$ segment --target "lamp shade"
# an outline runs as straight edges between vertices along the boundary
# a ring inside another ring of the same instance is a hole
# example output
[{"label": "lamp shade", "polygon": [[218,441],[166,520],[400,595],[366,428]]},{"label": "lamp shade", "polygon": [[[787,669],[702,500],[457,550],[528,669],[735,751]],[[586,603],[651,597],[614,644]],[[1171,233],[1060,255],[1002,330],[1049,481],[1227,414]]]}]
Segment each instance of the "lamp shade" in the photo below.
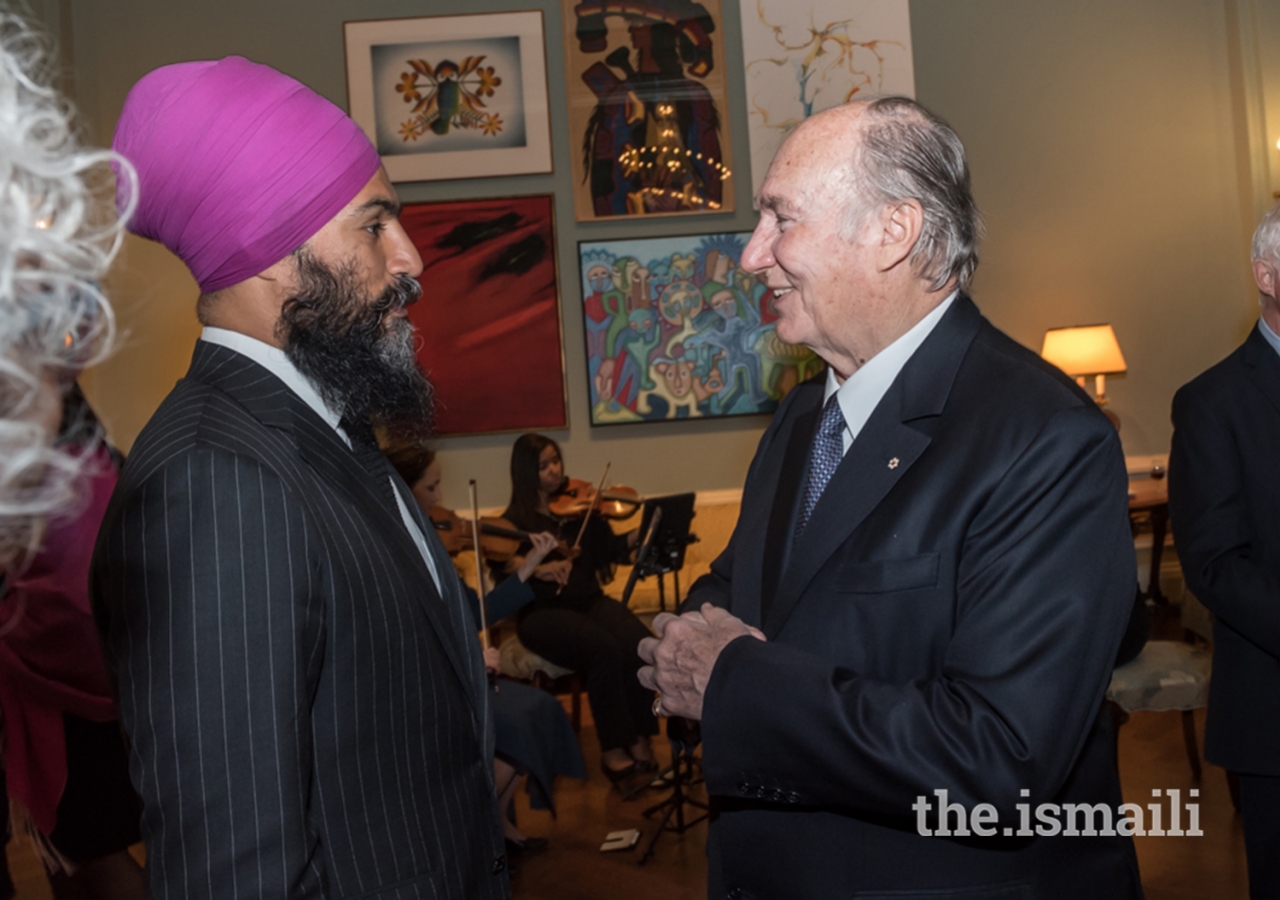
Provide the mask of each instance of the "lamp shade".
[{"label": "lamp shade", "polygon": [[1050,329],[1045,334],[1041,356],[1071,376],[1124,373],[1127,367],[1112,327],[1108,324]]}]

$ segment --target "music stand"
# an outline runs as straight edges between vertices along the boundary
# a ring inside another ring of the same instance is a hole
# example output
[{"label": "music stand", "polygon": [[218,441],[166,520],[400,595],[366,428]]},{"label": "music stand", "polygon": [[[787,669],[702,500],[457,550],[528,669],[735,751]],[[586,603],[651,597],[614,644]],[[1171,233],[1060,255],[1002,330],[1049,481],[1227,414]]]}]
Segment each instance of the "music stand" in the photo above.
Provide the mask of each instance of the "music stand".
[{"label": "music stand", "polygon": [[[688,795],[686,788],[704,780],[696,775],[696,770],[701,768],[701,761],[693,754],[700,741],[700,727],[698,722],[676,717],[667,719],[667,735],[672,749],[672,765],[658,774],[654,782],[664,780],[671,785],[671,794],[663,801],[645,810],[642,814],[646,819],[659,812],[663,814],[660,823],[642,842],[638,862],[641,866],[650,859],[657,841],[664,832],[682,834],[709,817],[708,805]],[[685,809],[686,804],[703,812],[686,819]],[[670,823],[674,816],[675,824]]]},{"label": "music stand", "polygon": [[654,575],[658,576],[660,610],[665,611],[664,575],[673,573],[675,596],[674,606],[678,609],[680,601],[678,573],[683,567],[688,545],[699,539],[690,533],[696,496],[693,492],[648,498],[644,501],[640,530],[644,538],[621,601],[627,607],[637,580]]}]

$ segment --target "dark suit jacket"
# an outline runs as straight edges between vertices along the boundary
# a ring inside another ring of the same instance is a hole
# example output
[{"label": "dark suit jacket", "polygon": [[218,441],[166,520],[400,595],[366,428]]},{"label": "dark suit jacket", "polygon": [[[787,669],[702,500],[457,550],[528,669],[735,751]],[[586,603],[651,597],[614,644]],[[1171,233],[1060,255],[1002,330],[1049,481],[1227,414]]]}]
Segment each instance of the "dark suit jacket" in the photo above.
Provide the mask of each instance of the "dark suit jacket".
[{"label": "dark suit jacket", "polygon": [[1219,765],[1246,774],[1280,776],[1280,358],[1256,327],[1243,345],[1227,358],[1179,390],[1173,401],[1174,431],[1169,469],[1171,522],[1184,575],[1192,592],[1215,614],[1213,668],[1205,741],[1206,758]]},{"label": "dark suit jacket", "polygon": [[452,567],[429,526],[425,528],[445,589],[442,599],[386,491],[331,428],[277,378],[241,354],[200,341],[189,370],[138,437],[112,501],[96,549],[92,581],[98,622],[119,687],[122,718],[132,743],[131,772],[143,799],[152,897],[504,898],[509,895],[492,785],[492,735],[479,648]]},{"label": "dark suit jacket", "polygon": [[709,882],[712,897],[796,898],[916,896],[970,898],[1104,898],[1141,896],[1130,839],[1117,837],[944,838],[919,836],[913,803],[941,788],[967,809],[989,802],[1000,811],[1000,827],[1021,827],[1016,805],[1047,803],[1121,803],[1110,728],[1101,703],[1132,602],[1135,564],[1127,519],[1125,467],[1114,427],[1070,380],[989,325],[962,295],[908,362],[842,460],[801,538],[791,540],[824,391],[820,381],[800,385],[781,405],[749,469],[739,523],[726,551],[690,591],[689,607],[712,601],[765,631],[767,642],[741,637],[724,649],[706,691],[702,729],[706,778],[718,810],[711,834]]}]

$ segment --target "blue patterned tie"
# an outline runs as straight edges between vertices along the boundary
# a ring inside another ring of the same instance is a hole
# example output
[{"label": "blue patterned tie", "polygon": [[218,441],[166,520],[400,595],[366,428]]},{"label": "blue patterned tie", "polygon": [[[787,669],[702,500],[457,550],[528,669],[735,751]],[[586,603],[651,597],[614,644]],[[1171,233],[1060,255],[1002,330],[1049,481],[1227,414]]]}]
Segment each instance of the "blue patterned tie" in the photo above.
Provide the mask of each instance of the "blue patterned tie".
[{"label": "blue patterned tie", "polygon": [[846,423],[835,393],[826,402],[810,454],[808,480],[802,509],[797,524],[796,536],[803,533],[818,501],[843,457],[843,433]]}]

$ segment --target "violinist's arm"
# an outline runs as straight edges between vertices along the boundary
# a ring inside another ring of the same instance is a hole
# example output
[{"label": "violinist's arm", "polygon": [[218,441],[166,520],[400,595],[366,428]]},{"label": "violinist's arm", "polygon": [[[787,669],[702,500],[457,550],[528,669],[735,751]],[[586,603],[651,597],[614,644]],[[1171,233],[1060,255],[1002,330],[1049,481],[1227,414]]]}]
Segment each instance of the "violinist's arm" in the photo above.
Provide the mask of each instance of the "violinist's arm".
[{"label": "violinist's arm", "polygon": [[529,538],[532,545],[528,554],[522,557],[514,557],[512,561],[520,560],[514,570],[510,569],[522,582],[526,582],[549,553],[556,548],[557,542],[554,536],[546,532],[530,534]]}]

